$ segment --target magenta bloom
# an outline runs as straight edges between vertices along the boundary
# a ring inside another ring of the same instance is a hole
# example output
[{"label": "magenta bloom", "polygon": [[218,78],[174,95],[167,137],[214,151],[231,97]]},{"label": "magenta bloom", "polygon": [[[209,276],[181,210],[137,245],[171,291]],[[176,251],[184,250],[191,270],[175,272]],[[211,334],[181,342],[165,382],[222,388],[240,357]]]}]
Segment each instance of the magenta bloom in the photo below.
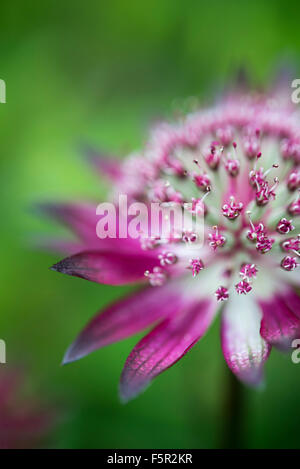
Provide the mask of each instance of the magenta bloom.
[{"label": "magenta bloom", "polygon": [[1,368],[0,373],[0,449],[15,449],[34,448],[41,445],[49,433],[54,422],[54,415],[53,410],[43,409],[38,400],[22,396],[26,384],[20,371],[16,369],[8,371]]},{"label": "magenta bloom", "polygon": [[250,96],[230,96],[216,107],[189,115],[175,124],[162,123],[154,129],[142,153],[131,156],[121,164],[111,159],[92,157],[95,167],[112,181],[115,195],[127,194],[130,201],[147,203],[160,202],[191,203],[193,216],[205,216],[204,243],[197,248],[197,233],[183,231],[181,239],[170,237],[147,239],[98,239],[95,230],[97,221],[96,208],[91,204],[77,203],[45,206],[46,211],[66,224],[77,234],[78,242],[68,243],[55,242],[54,246],[68,252],[70,256],[51,267],[57,271],[103,284],[118,285],[140,282],[148,285],[109,307],[90,322],[67,351],[64,362],[73,362],[99,348],[120,340],[154,324],[153,328],[135,347],[127,359],[121,376],[120,391],[122,400],[126,401],[136,396],[158,375],[181,359],[204,335],[218,312],[222,315],[221,328],[221,345],[226,362],[238,379],[251,386],[261,384],[263,366],[273,346],[283,349],[289,348],[293,339],[300,336],[300,298],[296,291],[299,286],[299,210],[300,119],[289,105],[284,105],[280,96]]}]

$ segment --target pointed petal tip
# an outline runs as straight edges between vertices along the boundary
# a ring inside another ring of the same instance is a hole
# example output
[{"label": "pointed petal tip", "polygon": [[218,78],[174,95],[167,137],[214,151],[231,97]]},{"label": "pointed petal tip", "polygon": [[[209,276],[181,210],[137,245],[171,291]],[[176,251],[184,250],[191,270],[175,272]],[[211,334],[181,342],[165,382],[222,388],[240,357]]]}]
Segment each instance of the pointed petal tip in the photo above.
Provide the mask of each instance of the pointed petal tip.
[{"label": "pointed petal tip", "polygon": [[262,366],[259,366],[261,367],[252,370],[248,370],[244,372],[237,372],[236,368],[230,370],[242,384],[249,388],[253,389],[257,391],[264,391],[266,386],[265,379]]},{"label": "pointed petal tip", "polygon": [[120,402],[124,405],[135,399],[145,392],[150,385],[152,381],[149,381],[138,387],[134,387],[129,384],[131,383],[126,383],[122,382],[122,378],[121,376],[121,381],[119,385],[119,396]]},{"label": "pointed petal tip", "polygon": [[120,402],[124,405],[128,404],[129,402],[133,400],[137,397],[139,393],[124,387],[121,382],[119,389],[119,396]]},{"label": "pointed petal tip", "polygon": [[71,272],[72,265],[72,261],[68,257],[56,263],[49,267],[50,270],[55,271],[60,273],[72,275],[72,270]]},{"label": "pointed petal tip", "polygon": [[68,356],[68,352],[70,351],[67,350],[64,356],[63,357],[63,358],[60,365],[63,366],[67,365],[73,362],[74,360]]},{"label": "pointed petal tip", "polygon": [[61,363],[61,366],[67,365],[76,361],[77,361],[85,356],[85,354],[81,354],[81,355],[75,353],[74,350],[74,344],[72,344],[67,350],[65,353],[65,354]]},{"label": "pointed petal tip", "polygon": [[163,372],[179,361],[204,334],[209,326],[215,314],[215,308],[213,303],[209,301],[204,300],[190,304],[184,311],[184,313],[167,318],[157,325],[136,345],[126,360],[121,376],[119,392],[120,398],[123,403],[133,399],[145,391],[156,377]]},{"label": "pointed petal tip", "polygon": [[132,400],[136,397],[135,394],[131,394],[128,389],[126,385],[125,387],[123,382],[122,384],[122,377],[121,375],[121,380],[119,384],[119,386],[118,393],[120,402],[124,405],[128,403],[128,402]]},{"label": "pointed petal tip", "polygon": [[64,273],[63,269],[61,265],[61,262],[59,262],[54,264],[49,267],[49,270],[57,272]]},{"label": "pointed petal tip", "polygon": [[259,384],[258,382],[255,386],[255,390],[259,392],[261,392],[265,391],[266,387],[266,383],[264,377]]},{"label": "pointed petal tip", "polygon": [[97,349],[92,347],[91,347],[89,343],[85,342],[80,334],[75,340],[67,349],[65,353],[62,361],[62,365],[66,365],[70,363],[78,361],[83,358],[90,354],[96,350]]},{"label": "pointed petal tip", "polygon": [[45,201],[47,202],[40,202],[34,203],[31,205],[31,209],[35,214],[45,216],[52,216],[56,214],[58,212],[62,205],[60,202],[49,202]]},{"label": "pointed petal tip", "polygon": [[61,362],[61,366],[64,366],[73,362],[74,360],[71,355],[71,345],[66,351]]},{"label": "pointed petal tip", "polygon": [[128,403],[130,400],[130,398],[126,397],[126,395],[121,392],[123,391],[119,390],[119,400],[122,405],[124,405],[128,404]]}]

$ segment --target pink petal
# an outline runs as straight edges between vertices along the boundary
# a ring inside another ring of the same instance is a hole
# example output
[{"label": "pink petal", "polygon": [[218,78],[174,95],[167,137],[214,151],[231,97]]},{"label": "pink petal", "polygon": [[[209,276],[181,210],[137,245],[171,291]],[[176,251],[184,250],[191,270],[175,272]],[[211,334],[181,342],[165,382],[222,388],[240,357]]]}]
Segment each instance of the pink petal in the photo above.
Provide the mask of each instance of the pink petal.
[{"label": "pink petal", "polygon": [[146,252],[142,253],[127,253],[107,250],[103,251],[85,251],[66,258],[51,267],[51,269],[62,273],[82,278],[94,282],[111,285],[122,285],[145,279],[144,274],[147,269],[152,271],[155,266],[159,266],[159,262],[157,258],[154,254]]},{"label": "pink petal", "polygon": [[260,384],[262,379],[262,372],[263,364],[270,354],[271,346],[260,336],[261,311],[251,296],[243,297],[234,295],[226,305],[223,312],[221,330],[221,343],[224,356],[227,363],[232,372],[242,381],[251,386],[256,386]]},{"label": "pink petal", "polygon": [[96,205],[78,202],[76,203],[48,203],[40,204],[38,208],[40,211],[64,224],[74,232],[80,239],[89,241],[96,240],[96,225],[99,218],[96,214]]},{"label": "pink petal", "polygon": [[72,255],[77,253],[82,250],[82,245],[78,242],[74,242],[66,240],[60,239],[38,238],[33,241],[35,248],[54,253],[59,253],[63,255]]},{"label": "pink petal", "polygon": [[90,148],[86,148],[85,152],[89,160],[99,173],[107,178],[112,181],[117,182],[122,176],[122,172],[121,161],[116,158],[111,156],[111,155],[100,153]]},{"label": "pink petal", "polygon": [[139,394],[150,382],[155,377],[174,364],[204,335],[214,316],[216,308],[216,304],[209,300],[203,300],[195,303],[179,315],[168,318],[156,327],[137,344],[129,356],[126,362],[121,376],[120,387],[120,394],[122,401],[126,402]]},{"label": "pink petal", "polygon": [[272,345],[276,346],[282,349],[286,349],[290,348],[292,340],[299,335],[300,327],[300,309],[294,312],[288,305],[288,301],[294,298],[292,294],[288,294],[287,297],[280,295],[275,295],[271,300],[264,300],[259,302],[263,312],[263,318],[261,324],[261,329],[260,331],[263,338]]},{"label": "pink petal", "polygon": [[290,290],[283,295],[282,294],[283,300],[289,308],[299,320],[300,318],[300,296],[292,289],[290,289]]},{"label": "pink petal", "polygon": [[[138,239],[134,239],[129,237],[125,238],[112,238],[108,237],[104,239],[98,238],[96,231],[97,224],[100,219],[100,216],[96,214],[97,206],[93,204],[77,202],[78,203],[48,203],[42,204],[37,208],[42,212],[67,226],[81,241],[82,245],[81,250],[83,250],[83,246],[85,246],[89,249],[113,249],[125,251],[142,251],[140,243]],[[118,234],[119,226],[119,221],[118,210],[116,209],[117,216],[116,223]]]},{"label": "pink petal", "polygon": [[102,312],[94,317],[81,333],[74,343],[69,348],[64,358],[64,363],[71,362],[77,360],[99,348],[121,340],[134,334],[142,330],[152,324],[159,319],[175,314],[191,302],[187,299],[179,289],[168,283],[167,285],[157,288],[150,287],[139,291],[132,294],[110,306]]}]

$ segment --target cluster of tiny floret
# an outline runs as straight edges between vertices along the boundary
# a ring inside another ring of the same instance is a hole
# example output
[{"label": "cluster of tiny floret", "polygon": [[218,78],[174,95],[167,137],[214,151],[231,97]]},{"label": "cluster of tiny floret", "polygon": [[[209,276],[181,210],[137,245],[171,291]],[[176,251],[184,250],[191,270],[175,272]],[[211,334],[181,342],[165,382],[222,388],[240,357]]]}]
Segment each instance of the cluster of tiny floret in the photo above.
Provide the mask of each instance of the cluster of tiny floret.
[{"label": "cluster of tiny floret", "polygon": [[[220,221],[223,217],[231,222],[232,228],[225,221],[211,227],[206,223],[205,235],[206,245],[211,252],[209,263],[218,258],[218,253],[227,254],[227,259],[238,251],[245,254],[245,261],[236,273],[241,278],[234,285],[234,290],[241,295],[251,292],[256,275],[259,269],[257,253],[264,255],[271,253],[275,245],[285,254],[276,265],[287,272],[295,270],[299,265],[300,234],[294,236],[295,224],[293,220],[300,215],[300,125],[290,111],[277,109],[269,105],[266,100],[234,102],[234,100],[218,110],[192,114],[178,125],[161,124],[155,131],[145,151],[147,158],[141,156],[127,165],[128,182],[133,198],[153,202],[175,202],[180,204],[191,203],[191,213],[195,216],[207,216],[211,209],[214,215],[218,211]],[[171,274],[173,266],[183,262],[176,249],[172,252],[172,243],[182,243],[188,246],[197,243],[197,234],[190,231],[182,232],[180,239],[170,237],[167,243],[159,239],[141,239],[142,249],[159,249],[158,260],[160,264],[151,271],[146,271],[145,275],[153,286],[162,286]],[[246,161],[249,188],[252,192],[251,201],[245,205],[234,191],[228,189],[236,186],[236,181],[241,177],[243,165],[242,157]],[[227,182],[219,181],[223,188],[223,202],[220,207],[209,206],[207,197],[214,189],[215,177],[221,167],[226,171]],[[276,144],[281,156],[281,163],[277,163],[266,169],[260,163],[264,158],[263,144],[266,138]],[[206,266],[204,261],[199,255],[187,260],[185,267],[194,278],[201,277]],[[199,197],[187,197],[184,191],[174,187],[176,179],[179,183],[188,181],[199,193]],[[229,297],[230,284],[228,275],[225,284],[217,288],[215,294],[218,301],[226,301]],[[280,213],[272,209],[272,204],[276,198],[279,190],[286,193]],[[180,151],[186,152],[191,155],[190,164],[186,167],[185,160],[179,157]],[[273,212],[278,215],[274,226],[268,226],[267,220]],[[257,222],[252,220],[255,205],[261,214]],[[223,249],[228,243],[228,235],[237,241],[227,249]],[[284,175],[282,180],[279,179],[280,171]],[[163,243],[167,244],[166,249],[162,251]]]}]

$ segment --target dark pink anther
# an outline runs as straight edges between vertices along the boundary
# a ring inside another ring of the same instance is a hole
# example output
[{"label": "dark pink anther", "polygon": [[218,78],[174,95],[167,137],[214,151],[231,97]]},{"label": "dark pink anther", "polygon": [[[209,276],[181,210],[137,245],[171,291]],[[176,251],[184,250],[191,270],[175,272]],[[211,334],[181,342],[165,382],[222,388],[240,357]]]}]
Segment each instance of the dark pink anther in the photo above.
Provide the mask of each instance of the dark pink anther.
[{"label": "dark pink anther", "polygon": [[271,187],[270,187],[268,182],[266,181],[261,185],[258,184],[258,187],[256,193],[256,201],[257,205],[262,206],[266,205],[268,202],[275,199],[276,195],[274,191],[276,188],[279,182],[277,178],[274,179],[275,184]]},{"label": "dark pink anther", "polygon": [[263,234],[264,235],[259,236],[256,244],[256,248],[260,253],[264,254],[271,250],[273,245],[275,241],[275,239],[271,238]]},{"label": "dark pink anther", "polygon": [[219,146],[218,142],[213,142],[209,148],[204,153],[204,158],[207,164],[212,170],[216,170],[219,166],[223,151],[223,147]]},{"label": "dark pink anther", "polygon": [[206,191],[209,186],[210,188],[211,182],[209,176],[205,173],[202,174],[193,174],[193,180],[196,186],[200,189],[204,191]]},{"label": "dark pink anther", "polygon": [[215,294],[218,302],[219,301],[224,301],[228,300],[229,296],[228,288],[221,286],[216,290]]},{"label": "dark pink anther", "polygon": [[251,170],[249,174],[249,181],[252,187],[257,188],[257,183],[258,185],[262,185],[265,183],[265,179],[264,172],[263,168],[259,168],[258,170]]},{"label": "dark pink anther", "polygon": [[226,238],[218,232],[218,228],[215,226],[213,227],[214,231],[208,235],[209,239],[209,245],[216,251],[217,248],[224,246],[224,245],[226,242]]},{"label": "dark pink anther", "polygon": [[233,220],[237,218],[240,214],[243,208],[243,203],[240,202],[238,203],[237,204],[232,196],[230,202],[223,205],[222,210],[223,215],[227,218],[231,220]]},{"label": "dark pink anther", "polygon": [[300,170],[296,169],[292,171],[288,177],[287,182],[288,189],[292,191],[300,188]]},{"label": "dark pink anther", "polygon": [[300,250],[300,236],[299,234],[297,238],[289,238],[289,239],[282,242],[281,246],[284,251],[296,251],[296,252]]},{"label": "dark pink anther", "polygon": [[277,227],[277,231],[281,234],[287,234],[295,228],[292,223],[292,220],[288,220],[285,218],[283,218],[278,222]]},{"label": "dark pink anther", "polygon": [[192,272],[193,277],[196,277],[199,273],[200,271],[204,269],[204,265],[202,260],[198,258],[199,259],[191,259],[190,262],[190,266],[188,267]]},{"label": "dark pink anther", "polygon": [[241,267],[240,274],[240,275],[245,279],[255,278],[258,271],[257,266],[254,264],[245,264]]},{"label": "dark pink anther", "polygon": [[189,231],[185,231],[182,236],[182,240],[186,243],[192,243],[196,242],[198,238],[196,233]]},{"label": "dark pink anther", "polygon": [[249,282],[245,281],[247,280],[243,280],[241,281],[235,285],[235,288],[238,294],[245,294],[249,293],[252,289],[252,287]]},{"label": "dark pink anther", "polygon": [[281,262],[281,266],[284,270],[288,271],[292,271],[296,269],[298,265],[296,257],[289,256],[285,256],[282,260]]},{"label": "dark pink anther", "polygon": [[174,253],[165,251],[158,255],[158,258],[160,261],[161,266],[173,265],[174,264],[177,262],[177,257]]},{"label": "dark pink anther", "polygon": [[230,176],[235,177],[238,175],[240,168],[240,164],[239,160],[235,159],[227,159],[225,162],[225,168],[227,172]]},{"label": "dark pink anther", "polygon": [[300,199],[297,200],[291,203],[288,207],[288,212],[292,215],[300,215]]},{"label": "dark pink anther", "polygon": [[152,272],[148,271],[149,270],[145,271],[144,275],[149,279],[149,283],[153,286],[161,286],[165,283],[167,278],[166,274],[161,267],[154,267]]}]

